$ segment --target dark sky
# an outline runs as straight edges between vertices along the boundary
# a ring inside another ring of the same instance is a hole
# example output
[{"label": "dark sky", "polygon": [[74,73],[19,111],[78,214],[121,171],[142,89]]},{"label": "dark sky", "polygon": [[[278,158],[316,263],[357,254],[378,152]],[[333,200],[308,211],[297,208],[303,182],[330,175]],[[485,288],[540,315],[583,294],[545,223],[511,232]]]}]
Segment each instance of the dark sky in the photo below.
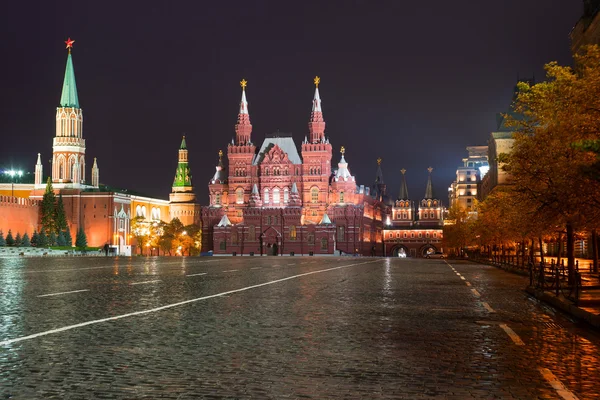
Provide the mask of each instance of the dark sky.
[{"label": "dark sky", "polygon": [[545,62],[571,63],[568,35],[584,9],[582,0],[509,0],[497,1],[449,0],[335,1],[133,1],[7,1],[0,16],[0,82],[0,167],[20,167],[32,171],[38,151],[42,153],[47,174],[51,156],[55,113],[60,96],[66,58],[64,42],[69,36],[76,41],[73,53],[80,104],[84,111],[84,136],[87,146],[88,178],[93,157],[98,157],[101,182],[167,199],[173,179],[181,136],[186,133],[196,193],[203,204],[207,203],[207,184],[214,172],[218,150],[225,149],[233,136],[240,97],[239,80],[248,79],[247,93],[254,141],[259,146],[265,135],[278,131],[292,133],[298,144],[307,135],[315,74],[321,77],[320,89],[327,134],[334,147],[334,164],[339,160],[339,147],[344,144],[348,163],[359,184],[371,185],[375,177],[377,157],[382,157],[384,177],[392,196],[398,196],[401,169],[406,167],[410,196],[417,201],[424,195],[428,167],[432,165],[436,195],[447,202],[447,189],[469,145],[486,145],[489,133],[495,129],[496,113],[507,109],[517,77],[542,77]]}]

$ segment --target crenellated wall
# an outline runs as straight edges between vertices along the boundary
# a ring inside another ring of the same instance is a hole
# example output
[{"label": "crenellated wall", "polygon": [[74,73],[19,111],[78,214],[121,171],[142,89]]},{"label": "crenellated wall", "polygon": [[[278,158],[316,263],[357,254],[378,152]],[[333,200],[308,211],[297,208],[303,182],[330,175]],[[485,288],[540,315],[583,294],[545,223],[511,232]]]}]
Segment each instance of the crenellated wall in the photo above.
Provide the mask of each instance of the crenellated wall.
[{"label": "crenellated wall", "polygon": [[31,238],[34,229],[38,229],[39,219],[40,202],[36,200],[32,200],[24,198],[5,196],[0,195],[0,228],[3,232],[5,238],[10,228],[14,237],[18,231],[22,236],[26,231]]}]

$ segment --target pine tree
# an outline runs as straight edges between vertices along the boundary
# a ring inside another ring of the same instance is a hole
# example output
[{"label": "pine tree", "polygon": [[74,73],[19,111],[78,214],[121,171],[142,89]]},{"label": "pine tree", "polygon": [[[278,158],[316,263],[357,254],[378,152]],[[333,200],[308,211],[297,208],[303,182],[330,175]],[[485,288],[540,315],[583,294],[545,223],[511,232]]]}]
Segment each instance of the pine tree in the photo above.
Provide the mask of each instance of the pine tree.
[{"label": "pine tree", "polygon": [[31,246],[31,242],[29,237],[27,233],[24,233],[24,234],[22,238],[22,247],[29,247]]},{"label": "pine tree", "polygon": [[57,237],[55,232],[53,231],[51,231],[49,236],[48,237],[48,245],[50,246],[54,246],[56,245]]},{"label": "pine tree", "polygon": [[2,230],[0,230],[0,247],[2,247],[6,246],[6,242]]},{"label": "pine tree", "polygon": [[32,236],[31,241],[31,245],[34,246],[34,247],[38,245],[39,236],[36,229],[33,233]]},{"label": "pine tree", "polygon": [[47,247],[48,245],[48,238],[45,232],[45,230],[42,226],[42,229],[41,229],[37,239],[37,247],[42,248]]},{"label": "pine tree", "polygon": [[41,205],[41,221],[47,235],[50,235],[51,232],[56,232],[55,210],[56,208],[56,197],[54,193],[51,178],[49,177],[47,181],[46,189],[44,194]]},{"label": "pine tree", "polygon": [[55,219],[56,228],[57,232],[61,232],[65,230],[67,227],[67,222],[62,195],[63,194],[59,194],[59,195],[55,211]]},{"label": "pine tree", "polygon": [[22,238],[19,232],[18,231],[15,237],[15,245],[16,247],[20,247],[22,243]]},{"label": "pine tree", "polygon": [[76,237],[75,246],[79,249],[84,251],[87,246],[87,238],[83,228],[80,227],[77,233]]},{"label": "pine tree", "polygon": [[11,230],[9,229],[8,233],[6,237],[6,245],[9,246],[13,246],[15,242],[13,237],[12,234]]},{"label": "pine tree", "polygon": [[73,242],[69,227],[67,226],[64,232],[64,234],[66,246],[72,246],[73,244]]},{"label": "pine tree", "polygon": [[57,238],[57,246],[63,247],[66,246],[66,243],[63,231],[60,231]]}]

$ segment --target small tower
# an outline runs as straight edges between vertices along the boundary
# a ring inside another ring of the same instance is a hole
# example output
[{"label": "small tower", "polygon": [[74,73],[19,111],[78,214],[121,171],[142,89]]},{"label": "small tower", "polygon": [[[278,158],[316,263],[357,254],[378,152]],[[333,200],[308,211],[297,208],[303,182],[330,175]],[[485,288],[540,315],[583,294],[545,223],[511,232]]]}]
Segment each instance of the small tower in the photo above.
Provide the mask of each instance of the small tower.
[{"label": "small tower", "polygon": [[333,199],[330,199],[330,203],[337,203],[342,204],[349,203],[353,203],[356,186],[355,177],[352,176],[348,168],[348,164],[345,158],[345,148],[343,145],[340,150],[341,156],[340,162],[338,164],[338,168],[335,172],[331,183]]},{"label": "small tower", "polygon": [[95,157],[92,169],[92,186],[96,187],[97,189],[99,186],[99,169],[97,164],[97,160]]},{"label": "small tower", "polygon": [[68,54],[60,104],[56,113],[56,134],[53,142],[52,179],[53,183],[70,183],[74,185],[85,183],[85,141],[82,136],[83,114],[79,104],[71,51],[74,41],[69,38],[65,43],[68,50]]},{"label": "small tower", "polygon": [[43,184],[43,166],[41,162],[41,155],[39,152],[38,155],[37,162],[35,166],[35,171],[34,176],[35,174],[35,186],[41,188]]},{"label": "small tower", "polygon": [[247,85],[247,81],[244,78],[240,83],[242,90],[242,96],[241,98],[237,124],[235,126],[236,135],[236,139],[235,144],[240,145],[247,145],[251,144],[251,138],[252,126],[250,122],[248,107],[248,102],[247,104],[245,89]]},{"label": "small tower", "polygon": [[172,188],[172,192],[169,197],[169,210],[171,219],[178,218],[185,225],[195,224],[199,218],[198,207],[196,203],[196,196],[193,190],[191,171],[188,164],[188,153],[185,136],[183,136],[179,151],[178,164]]},{"label": "small tower", "polygon": [[309,124],[310,139],[310,143],[318,143],[324,140],[325,121],[324,120],[321,105],[321,101],[318,86],[320,82],[320,78],[318,76],[314,78],[315,89],[311,117]]},{"label": "small tower", "polygon": [[443,217],[441,201],[435,197],[432,182],[431,175],[433,168],[429,167],[428,170],[429,174],[424,198],[421,201],[418,212],[419,216],[419,225],[424,226],[440,226],[443,221]]},{"label": "small tower", "polygon": [[222,157],[223,159],[223,151],[219,149],[219,161],[216,167],[216,171],[209,184],[210,207],[221,207],[228,205],[227,193],[228,195],[227,172],[224,167]]},{"label": "small tower", "polygon": [[386,195],[386,191],[387,187],[384,181],[383,176],[382,170],[381,168],[382,158],[377,158],[377,168],[375,180],[371,191],[371,195],[379,201],[383,202]]},{"label": "small tower", "polygon": [[398,197],[396,200],[392,209],[392,222],[394,226],[412,226],[415,219],[414,206],[414,202],[409,198],[405,175],[406,169],[401,169],[402,181]]}]

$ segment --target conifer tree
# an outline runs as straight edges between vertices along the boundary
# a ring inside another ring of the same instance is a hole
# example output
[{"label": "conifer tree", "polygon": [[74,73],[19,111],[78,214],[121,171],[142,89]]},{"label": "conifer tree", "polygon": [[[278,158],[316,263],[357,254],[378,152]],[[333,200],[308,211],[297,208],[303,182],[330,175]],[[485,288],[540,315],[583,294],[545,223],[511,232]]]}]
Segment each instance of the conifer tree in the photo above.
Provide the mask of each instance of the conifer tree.
[{"label": "conifer tree", "polygon": [[79,249],[84,251],[87,246],[87,238],[85,233],[82,227],[80,227],[77,233],[76,237],[75,246]]},{"label": "conifer tree", "polygon": [[55,214],[55,223],[57,233],[64,231],[67,227],[67,222],[62,195],[63,194],[59,194],[58,200],[56,205]]},{"label": "conifer tree", "polygon": [[11,230],[9,229],[8,233],[6,237],[6,245],[9,246],[13,246],[15,242],[13,237],[12,234]]},{"label": "conifer tree", "polygon": [[27,233],[24,233],[23,237],[22,238],[22,242],[21,246],[24,247],[29,247],[31,246],[31,242],[29,237]]},{"label": "conifer tree", "polygon": [[49,236],[48,237],[48,245],[50,246],[54,246],[56,245],[57,237],[55,232],[53,231],[51,231]]},{"label": "conifer tree", "polygon": [[52,182],[50,177],[48,177],[45,193],[44,193],[41,205],[41,223],[45,230],[46,235],[51,235],[49,234],[56,231],[55,211],[56,207],[56,197],[53,190]]},{"label": "conifer tree", "polygon": [[0,247],[2,247],[6,246],[6,242],[2,230],[0,230]]},{"label": "conifer tree", "polygon": [[67,246],[72,246],[73,244],[73,242],[72,237],[70,232],[70,228],[67,226],[64,232],[65,244]]},{"label": "conifer tree", "polygon": [[39,237],[37,230],[34,230],[34,231],[32,235],[31,241],[31,245],[34,246],[34,247],[38,245],[38,241]]},{"label": "conifer tree", "polygon": [[15,237],[15,245],[16,247],[20,247],[22,243],[22,238],[19,232],[18,231]]},{"label": "conifer tree", "polygon": [[43,226],[39,233],[37,240],[37,247],[41,248],[49,246],[48,245],[48,238],[45,232],[45,228],[44,230]]},{"label": "conifer tree", "polygon": [[57,238],[57,246],[63,247],[66,246],[66,243],[63,231],[60,231]]}]

